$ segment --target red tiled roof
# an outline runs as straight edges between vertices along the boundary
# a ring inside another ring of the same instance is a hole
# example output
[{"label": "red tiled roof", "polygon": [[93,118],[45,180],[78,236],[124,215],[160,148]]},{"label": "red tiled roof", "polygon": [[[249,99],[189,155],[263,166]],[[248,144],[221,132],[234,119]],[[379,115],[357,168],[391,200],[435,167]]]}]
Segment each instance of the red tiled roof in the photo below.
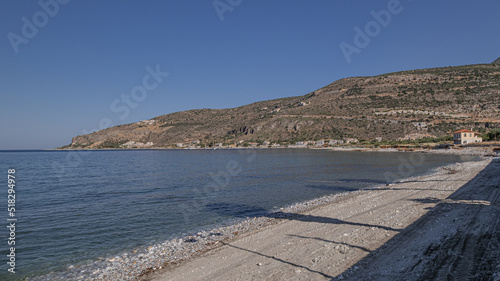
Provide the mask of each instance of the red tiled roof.
[{"label": "red tiled roof", "polygon": [[457,131],[453,133],[455,134],[456,133],[475,133],[475,132],[470,130],[464,129],[460,130]]}]

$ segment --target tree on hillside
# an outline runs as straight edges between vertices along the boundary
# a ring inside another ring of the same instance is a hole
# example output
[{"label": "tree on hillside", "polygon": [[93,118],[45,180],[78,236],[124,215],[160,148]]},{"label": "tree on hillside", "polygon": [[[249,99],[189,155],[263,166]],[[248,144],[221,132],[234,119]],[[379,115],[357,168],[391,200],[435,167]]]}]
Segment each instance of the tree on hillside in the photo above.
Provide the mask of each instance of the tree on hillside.
[{"label": "tree on hillside", "polygon": [[500,129],[492,129],[491,131],[483,135],[483,140],[488,141],[495,141],[500,140]]}]

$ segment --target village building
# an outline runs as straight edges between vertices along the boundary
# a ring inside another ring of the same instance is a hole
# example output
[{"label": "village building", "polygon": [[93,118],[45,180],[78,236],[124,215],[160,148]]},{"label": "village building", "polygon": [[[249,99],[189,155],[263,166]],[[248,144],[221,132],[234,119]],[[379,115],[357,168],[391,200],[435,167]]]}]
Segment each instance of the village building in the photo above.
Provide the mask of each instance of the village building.
[{"label": "village building", "polygon": [[258,145],[258,143],[256,142],[248,142],[249,146],[253,148],[256,148]]},{"label": "village building", "polygon": [[121,145],[121,147],[128,148],[142,148],[154,146],[152,145],[155,143],[151,142],[147,142],[145,143],[133,141],[129,141]]},{"label": "village building", "polygon": [[324,145],[325,143],[325,141],[323,140],[320,140],[316,141],[316,142],[315,146],[320,147]]},{"label": "village building", "polygon": [[414,133],[410,134],[406,134],[404,137],[396,139],[399,141],[412,140],[416,140],[426,138],[435,138],[436,136],[430,134],[420,133]]},{"label": "village building", "polygon": [[463,129],[453,133],[453,140],[454,144],[461,144],[478,143],[482,142],[482,138],[477,135],[479,134],[471,130]]},{"label": "village building", "polygon": [[342,140],[330,140],[329,143],[329,145],[333,145],[342,144],[345,142]]},{"label": "village building", "polygon": [[346,144],[354,143],[358,143],[360,141],[356,138],[346,138],[345,141]]}]

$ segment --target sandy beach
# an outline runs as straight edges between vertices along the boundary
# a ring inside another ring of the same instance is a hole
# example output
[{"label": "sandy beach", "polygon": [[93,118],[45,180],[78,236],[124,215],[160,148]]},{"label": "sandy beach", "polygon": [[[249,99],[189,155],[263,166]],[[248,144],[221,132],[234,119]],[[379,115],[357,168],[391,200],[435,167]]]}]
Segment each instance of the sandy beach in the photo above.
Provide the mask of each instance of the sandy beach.
[{"label": "sandy beach", "polygon": [[166,264],[161,270],[153,270],[142,276],[140,280],[162,281],[171,280],[401,280],[441,280],[449,278],[456,280],[480,279],[485,280],[500,280],[499,198],[500,188],[500,158],[490,158],[477,162],[459,163],[439,169],[436,173],[341,196],[307,211],[284,215],[280,218],[268,218],[261,228],[218,240],[212,248],[180,263]]}]

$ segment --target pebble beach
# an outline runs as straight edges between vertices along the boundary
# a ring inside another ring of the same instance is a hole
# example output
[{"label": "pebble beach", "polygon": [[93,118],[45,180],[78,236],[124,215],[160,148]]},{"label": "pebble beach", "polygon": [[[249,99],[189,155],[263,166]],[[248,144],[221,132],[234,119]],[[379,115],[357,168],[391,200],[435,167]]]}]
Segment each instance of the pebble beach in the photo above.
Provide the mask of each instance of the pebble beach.
[{"label": "pebble beach", "polygon": [[[190,263],[198,257],[209,254],[214,249],[222,247],[227,244],[265,228],[291,220],[298,214],[303,214],[324,206],[330,206],[346,200],[354,200],[361,195],[388,186],[384,185],[378,185],[365,190],[342,193],[323,197],[275,210],[264,216],[241,219],[234,221],[227,225],[186,235],[182,238],[174,239],[143,248],[135,249],[113,256],[100,258],[89,264],[78,266],[72,266],[63,272],[55,272],[29,279],[38,281],[53,280],[149,280],[150,276],[160,273],[167,269],[174,268],[186,263]],[[439,168],[432,172],[433,176],[447,175],[450,170],[466,170],[472,163],[458,163]],[[484,151],[475,150],[463,151],[458,153],[468,153],[465,155],[485,155]],[[409,178],[399,182],[391,183],[391,187],[415,180],[415,178]]]}]

